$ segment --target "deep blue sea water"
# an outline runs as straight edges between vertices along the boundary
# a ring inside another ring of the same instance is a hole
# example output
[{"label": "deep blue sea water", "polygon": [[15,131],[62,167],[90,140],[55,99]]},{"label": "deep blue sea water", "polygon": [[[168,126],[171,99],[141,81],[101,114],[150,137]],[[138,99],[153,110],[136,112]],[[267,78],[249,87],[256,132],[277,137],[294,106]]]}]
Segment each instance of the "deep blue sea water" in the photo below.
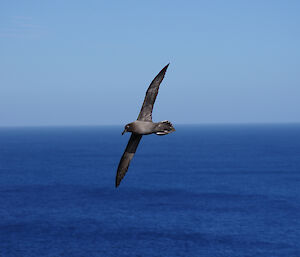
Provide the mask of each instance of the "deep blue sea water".
[{"label": "deep blue sea water", "polygon": [[114,188],[116,168],[130,135],[121,137],[122,127],[11,128],[0,128],[0,257],[46,257],[146,256],[269,257],[300,257],[300,125],[216,125],[186,126],[180,125],[175,133],[160,137],[153,135],[143,137],[127,174],[118,189]]}]

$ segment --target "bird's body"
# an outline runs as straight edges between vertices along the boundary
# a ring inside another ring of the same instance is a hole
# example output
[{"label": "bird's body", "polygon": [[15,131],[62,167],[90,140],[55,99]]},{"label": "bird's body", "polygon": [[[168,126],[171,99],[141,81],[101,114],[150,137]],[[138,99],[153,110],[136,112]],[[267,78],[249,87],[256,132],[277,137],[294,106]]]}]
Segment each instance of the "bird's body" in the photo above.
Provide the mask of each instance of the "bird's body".
[{"label": "bird's body", "polygon": [[150,121],[141,121],[137,120],[133,122],[128,124],[129,126],[127,130],[125,131],[143,135],[147,135],[152,134],[156,126],[156,124]]},{"label": "bird's body", "polygon": [[159,135],[171,133],[174,129],[169,121],[163,121],[156,123],[149,121],[141,121],[137,120],[133,122],[128,124],[129,126],[127,130],[127,132],[130,132],[142,135],[147,135],[152,134],[154,133]]},{"label": "bird's body", "polygon": [[154,79],[151,83],[146,93],[145,99],[139,115],[136,121],[130,123],[126,125],[122,135],[127,132],[131,132],[132,134],[130,138],[126,148],[121,158],[118,168],[116,178],[116,187],[118,187],[121,181],[125,175],[128,169],[130,162],[134,155],[136,151],[138,145],[143,135],[155,134],[158,135],[165,135],[175,131],[173,125],[167,120],[155,123],[156,122],[152,122],[152,112],[155,100],[158,93],[159,87],[163,79],[169,64],[164,67]]}]

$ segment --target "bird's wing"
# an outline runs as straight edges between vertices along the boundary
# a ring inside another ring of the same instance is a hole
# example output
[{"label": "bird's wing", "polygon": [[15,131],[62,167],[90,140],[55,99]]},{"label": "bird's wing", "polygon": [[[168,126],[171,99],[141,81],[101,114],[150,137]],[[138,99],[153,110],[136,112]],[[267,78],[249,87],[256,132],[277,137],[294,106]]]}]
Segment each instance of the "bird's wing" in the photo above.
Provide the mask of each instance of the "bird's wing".
[{"label": "bird's wing", "polygon": [[132,133],[126,148],[123,154],[119,163],[117,172],[116,177],[116,187],[118,187],[121,181],[125,175],[128,169],[130,162],[132,159],[135,153],[139,143],[142,137],[142,135]]},{"label": "bird's wing", "polygon": [[169,64],[167,64],[159,73],[153,80],[150,85],[146,93],[146,94],[141,110],[137,119],[137,120],[144,121],[152,121],[152,112],[154,104],[155,101],[158,93],[159,87],[164,77]]}]

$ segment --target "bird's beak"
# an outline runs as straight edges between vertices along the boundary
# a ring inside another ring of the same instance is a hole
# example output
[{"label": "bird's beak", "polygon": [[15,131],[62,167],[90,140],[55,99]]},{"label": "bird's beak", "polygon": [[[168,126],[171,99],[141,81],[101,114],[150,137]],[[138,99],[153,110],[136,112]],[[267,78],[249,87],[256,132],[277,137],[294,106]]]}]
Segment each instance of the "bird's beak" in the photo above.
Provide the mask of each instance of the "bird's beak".
[{"label": "bird's beak", "polygon": [[123,130],[122,134],[123,136],[125,132],[126,134],[127,130],[125,128],[124,131]]}]

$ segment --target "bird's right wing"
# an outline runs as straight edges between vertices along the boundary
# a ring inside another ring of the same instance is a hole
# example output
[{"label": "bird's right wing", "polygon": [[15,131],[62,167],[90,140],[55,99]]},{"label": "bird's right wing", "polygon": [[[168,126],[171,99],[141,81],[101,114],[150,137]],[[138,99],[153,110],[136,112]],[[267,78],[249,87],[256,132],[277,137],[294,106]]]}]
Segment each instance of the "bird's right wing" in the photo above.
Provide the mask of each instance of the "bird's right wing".
[{"label": "bird's right wing", "polygon": [[158,93],[159,87],[164,77],[169,64],[167,64],[159,73],[153,80],[150,85],[146,93],[146,94],[141,110],[137,119],[137,120],[144,121],[152,121],[152,112],[154,104],[155,101]]},{"label": "bird's right wing", "polygon": [[125,175],[128,169],[130,162],[132,159],[135,153],[139,143],[142,137],[142,135],[132,133],[126,148],[121,158],[118,168],[116,176],[115,186],[118,187],[121,181]]}]

